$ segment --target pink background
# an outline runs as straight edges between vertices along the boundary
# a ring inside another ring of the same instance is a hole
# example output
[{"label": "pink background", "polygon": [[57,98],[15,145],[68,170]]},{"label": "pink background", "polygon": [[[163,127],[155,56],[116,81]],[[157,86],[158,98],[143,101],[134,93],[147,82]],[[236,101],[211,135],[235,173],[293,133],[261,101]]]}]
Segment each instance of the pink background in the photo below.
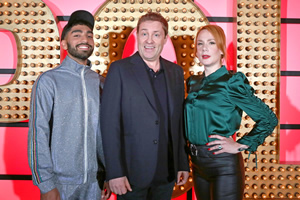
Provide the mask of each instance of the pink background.
[{"label": "pink background", "polygon": [[[300,124],[300,92],[299,94],[300,76],[287,76],[285,77],[281,77],[280,82],[280,124]],[[281,24],[281,71],[299,71],[299,63],[296,59],[300,56],[299,52],[300,42],[299,38],[300,32],[300,24]],[[288,130],[280,130],[280,163],[295,164],[299,165],[300,161],[300,130],[294,129]],[[296,0],[290,0],[286,1],[281,1],[281,18],[296,18],[300,19],[299,6],[300,1]]]},{"label": "pink background", "polygon": [[[0,127],[0,175],[10,174],[23,175],[30,175],[27,159],[27,134],[28,128]],[[300,81],[300,77],[281,77],[280,84],[280,124],[300,124],[300,94],[299,89]],[[299,64],[296,59],[300,57],[299,53],[300,41],[299,37],[300,33],[300,24],[281,24],[281,71],[299,71]],[[31,181],[12,181],[0,180],[0,199],[15,200],[21,199],[26,200],[38,199],[39,193],[37,187],[33,186]],[[94,14],[105,0],[63,0],[43,0],[51,10],[54,16],[69,16],[74,10],[83,9],[90,11]],[[300,130],[281,130],[280,135],[280,161],[283,163],[287,162],[291,163],[296,162],[300,163]],[[196,3],[207,17],[235,17],[236,0],[195,0]],[[13,35],[8,31],[0,29],[0,38],[1,42],[0,49],[0,68],[15,68],[17,59],[16,46]],[[300,18],[299,9],[300,2],[297,0],[281,1],[281,18]],[[234,38],[233,23],[211,23],[217,24],[223,28],[227,37],[227,44],[231,53],[235,54],[235,52],[230,50],[235,43]],[[11,79],[12,75],[0,75],[0,84],[5,84]],[[65,22],[58,22],[58,26],[60,33]],[[177,200],[186,200],[186,194],[175,199]]]}]

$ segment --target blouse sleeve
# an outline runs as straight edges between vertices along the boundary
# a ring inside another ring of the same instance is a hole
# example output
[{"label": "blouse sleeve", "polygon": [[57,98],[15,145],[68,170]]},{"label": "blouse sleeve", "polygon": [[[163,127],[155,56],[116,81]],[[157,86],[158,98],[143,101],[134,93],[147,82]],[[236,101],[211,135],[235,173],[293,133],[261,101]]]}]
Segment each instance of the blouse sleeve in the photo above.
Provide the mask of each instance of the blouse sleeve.
[{"label": "blouse sleeve", "polygon": [[236,142],[250,146],[247,150],[251,152],[256,151],[257,147],[264,142],[266,137],[270,135],[279,122],[276,116],[272,111],[261,99],[257,98],[254,94],[254,89],[250,86],[248,81],[245,75],[241,72],[237,72],[228,82],[229,96],[230,99],[234,104],[245,112],[256,122],[252,130],[246,135],[245,135]]}]

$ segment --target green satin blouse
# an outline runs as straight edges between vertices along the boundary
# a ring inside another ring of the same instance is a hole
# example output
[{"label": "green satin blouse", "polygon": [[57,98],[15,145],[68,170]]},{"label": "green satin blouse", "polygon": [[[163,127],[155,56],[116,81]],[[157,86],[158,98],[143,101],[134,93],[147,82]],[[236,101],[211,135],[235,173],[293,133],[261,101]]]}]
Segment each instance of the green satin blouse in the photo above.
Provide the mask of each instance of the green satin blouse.
[{"label": "green satin blouse", "polygon": [[279,122],[276,116],[269,107],[254,95],[254,89],[250,86],[248,81],[244,74],[240,72],[231,75],[223,65],[220,69],[206,77],[204,76],[192,76],[187,80],[188,95],[185,101],[185,126],[187,139],[193,144],[198,145],[204,145],[209,142],[215,140],[208,137],[210,135],[216,134],[227,137],[233,135],[240,127],[241,119],[243,111],[247,113],[256,123],[252,130],[237,141],[238,142],[249,146],[248,150],[252,152],[256,151],[257,147],[262,144],[267,136],[270,135]]}]

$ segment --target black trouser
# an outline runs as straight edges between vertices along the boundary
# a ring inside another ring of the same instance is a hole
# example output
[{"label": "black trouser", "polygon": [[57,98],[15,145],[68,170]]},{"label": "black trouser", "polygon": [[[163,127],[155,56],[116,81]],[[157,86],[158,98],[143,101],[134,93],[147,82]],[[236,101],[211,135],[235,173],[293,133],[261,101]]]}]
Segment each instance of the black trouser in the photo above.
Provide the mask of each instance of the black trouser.
[{"label": "black trouser", "polygon": [[192,160],[192,165],[194,185],[197,200],[242,200],[244,191],[244,166],[242,157],[241,153],[235,154],[224,153],[216,155],[209,151],[207,146],[197,146],[198,154],[197,156],[191,154]]},{"label": "black trouser", "polygon": [[131,185],[132,191],[133,192],[129,192],[129,190],[126,194],[117,196],[117,200],[171,200],[171,197],[173,192],[173,188],[175,184],[175,181],[171,181],[173,182],[167,184],[161,185],[152,185],[148,187],[143,188]]}]

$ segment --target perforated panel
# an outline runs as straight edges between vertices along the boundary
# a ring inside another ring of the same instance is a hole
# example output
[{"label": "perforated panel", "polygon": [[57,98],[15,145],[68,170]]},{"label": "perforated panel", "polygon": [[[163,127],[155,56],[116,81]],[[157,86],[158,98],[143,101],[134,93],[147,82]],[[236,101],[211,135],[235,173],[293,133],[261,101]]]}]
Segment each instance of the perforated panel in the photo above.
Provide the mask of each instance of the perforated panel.
[{"label": "perforated panel", "polygon": [[[239,0],[237,7],[237,70],[243,72],[247,77],[255,90],[256,95],[260,98],[279,116],[279,94],[280,60],[280,0]],[[258,169],[256,169],[255,160],[255,156],[251,155],[249,161],[246,151],[244,157],[245,159],[246,183],[244,198],[264,199],[283,198],[300,198],[299,190],[300,170],[300,166],[295,166],[279,165],[279,152],[278,148],[279,144],[279,125],[274,131],[258,149],[256,153],[258,160]],[[249,132],[252,128],[254,124],[250,117],[245,114],[244,115],[240,130],[237,136],[239,137]]]},{"label": "perforated panel", "polygon": [[60,56],[59,35],[56,23],[50,10],[41,0],[28,0],[20,1],[8,0],[3,3],[0,3],[0,28],[5,29],[12,32],[15,38],[18,50],[18,60],[15,74],[12,80],[7,84],[0,87],[0,122],[16,122],[28,119],[29,113],[30,94],[32,86],[39,74],[40,74],[58,65],[60,61]]}]

